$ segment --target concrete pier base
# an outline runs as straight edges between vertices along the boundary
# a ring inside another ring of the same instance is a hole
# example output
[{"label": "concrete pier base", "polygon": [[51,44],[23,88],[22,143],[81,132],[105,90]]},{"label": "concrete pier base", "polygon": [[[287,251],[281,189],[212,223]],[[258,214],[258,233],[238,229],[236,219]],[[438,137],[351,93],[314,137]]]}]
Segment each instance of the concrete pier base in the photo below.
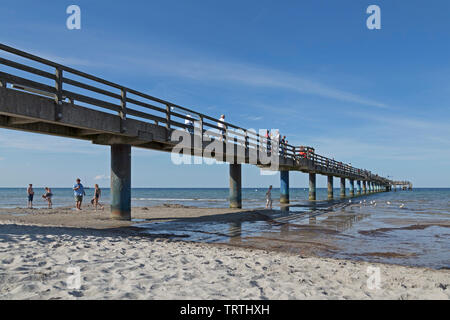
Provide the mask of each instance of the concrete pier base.
[{"label": "concrete pier base", "polygon": [[327,189],[328,197],[327,195],[328,200],[333,200],[334,196],[333,191],[333,176],[328,176],[327,179]]},{"label": "concrete pier base", "polygon": [[316,174],[314,173],[309,173],[309,200],[313,201],[316,200]]},{"label": "concrete pier base", "polygon": [[111,145],[111,218],[119,220],[131,220],[131,145],[123,144]]},{"label": "concrete pier base", "polygon": [[341,178],[340,181],[340,196],[341,198],[345,198],[346,197],[345,182],[345,178]]},{"label": "concrete pier base", "polygon": [[229,180],[230,184],[230,187],[229,192],[230,190],[229,204],[230,208],[242,208],[242,204],[241,175],[241,164],[230,164],[230,172],[229,170],[230,176]]},{"label": "concrete pier base", "polygon": [[287,204],[289,203],[289,171],[280,171],[280,203]]},{"label": "concrete pier base", "polygon": [[367,194],[367,185],[366,181],[363,181],[363,194]]},{"label": "concrete pier base", "polygon": [[351,197],[354,197],[354,180],[352,179],[350,179],[349,192]]},{"label": "concrete pier base", "polygon": [[361,181],[359,180],[357,180],[357,195],[361,195]]}]

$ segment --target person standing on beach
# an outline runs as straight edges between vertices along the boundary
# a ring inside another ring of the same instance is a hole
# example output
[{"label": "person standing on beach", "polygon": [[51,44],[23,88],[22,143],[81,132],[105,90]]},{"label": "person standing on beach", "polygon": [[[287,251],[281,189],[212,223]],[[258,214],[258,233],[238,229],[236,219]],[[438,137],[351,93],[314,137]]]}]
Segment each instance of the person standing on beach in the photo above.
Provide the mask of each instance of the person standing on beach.
[{"label": "person standing on beach", "polygon": [[270,185],[268,191],[266,193],[266,209],[272,209],[272,199],[271,197],[272,185]]},{"label": "person standing on beach", "polygon": [[45,187],[45,192],[42,196],[43,199],[47,200],[48,204],[48,208],[51,209],[52,209],[52,198],[53,194],[51,193],[51,189],[49,187]]},{"label": "person standing on beach", "polygon": [[82,200],[83,202],[83,197],[85,194],[84,188],[82,184],[81,185],[81,180],[78,178],[76,181],[76,183],[73,188],[76,202],[76,209],[78,210],[82,210],[81,208]]},{"label": "person standing on beach", "polygon": [[34,195],[34,191],[32,185],[33,184],[29,184],[28,189],[27,187],[28,203],[28,208],[32,209],[32,204]]},{"label": "person standing on beach", "polygon": [[101,190],[98,185],[99,184],[95,184],[94,196],[92,200],[92,203],[95,207],[95,211],[97,211],[97,206],[100,206],[102,210],[104,210],[104,206],[99,203],[99,200],[101,196]]}]

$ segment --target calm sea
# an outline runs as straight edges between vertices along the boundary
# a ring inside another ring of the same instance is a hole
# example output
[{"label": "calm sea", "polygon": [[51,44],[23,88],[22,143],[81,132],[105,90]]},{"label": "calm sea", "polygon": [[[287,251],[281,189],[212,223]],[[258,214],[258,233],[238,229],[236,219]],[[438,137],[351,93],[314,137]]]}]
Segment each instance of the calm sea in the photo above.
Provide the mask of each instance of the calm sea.
[{"label": "calm sea", "polygon": [[[188,206],[207,207],[228,207],[229,188],[132,188],[132,206],[141,207],[155,206],[165,204],[179,204]],[[26,188],[0,188],[0,208],[9,208],[26,207],[27,203],[27,199]],[[260,207],[265,205],[265,198],[266,188],[242,188],[243,207],[252,208]],[[53,207],[59,207],[72,206],[74,202],[73,192],[71,188],[52,188],[53,198]],[[308,199],[308,189],[302,188],[290,188],[290,196],[293,203],[300,203]],[[42,208],[46,207],[46,202],[40,197],[44,192],[44,188],[34,188],[35,193],[34,204],[36,208]],[[110,197],[110,189],[105,187],[102,191],[102,202],[109,203]],[[318,188],[317,193],[318,199],[326,199],[327,195],[327,190]],[[94,189],[86,189],[86,199],[91,199],[93,195]],[[273,189],[272,196],[275,200],[279,197],[279,189]],[[337,200],[340,192],[336,188],[335,193]],[[274,201],[274,207],[277,203]]]}]

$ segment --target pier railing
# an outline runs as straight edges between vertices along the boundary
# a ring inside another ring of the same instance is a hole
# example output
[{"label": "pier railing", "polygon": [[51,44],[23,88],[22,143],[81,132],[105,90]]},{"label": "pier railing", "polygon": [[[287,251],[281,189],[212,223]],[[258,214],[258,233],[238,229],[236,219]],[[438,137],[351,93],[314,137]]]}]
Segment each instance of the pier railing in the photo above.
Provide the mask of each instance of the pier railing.
[{"label": "pier railing", "polygon": [[[165,127],[170,132],[177,129],[189,131],[196,129],[193,134],[199,133],[202,145],[205,138],[223,139],[224,135],[220,126],[218,119],[185,107],[103,79],[8,46],[0,43],[0,50],[6,53],[0,59],[0,64],[4,70],[0,70],[0,85],[14,89],[52,98],[55,102],[56,113],[56,121],[60,120],[61,115],[58,111],[58,107],[64,102],[86,108],[90,108],[117,115],[120,119],[122,133],[127,134],[127,119],[131,118]],[[265,152],[278,152],[280,157],[292,160],[295,165],[300,165],[307,160],[314,166],[324,168],[328,171],[350,176],[355,176],[361,179],[370,179],[381,178],[366,170],[356,168],[338,161],[316,154],[312,147],[295,146],[286,143],[282,144],[278,139],[266,136],[255,131],[246,129],[229,122],[224,121],[220,123],[226,127],[225,139],[244,147],[246,151],[253,149]],[[14,56],[15,60],[5,58]]]}]

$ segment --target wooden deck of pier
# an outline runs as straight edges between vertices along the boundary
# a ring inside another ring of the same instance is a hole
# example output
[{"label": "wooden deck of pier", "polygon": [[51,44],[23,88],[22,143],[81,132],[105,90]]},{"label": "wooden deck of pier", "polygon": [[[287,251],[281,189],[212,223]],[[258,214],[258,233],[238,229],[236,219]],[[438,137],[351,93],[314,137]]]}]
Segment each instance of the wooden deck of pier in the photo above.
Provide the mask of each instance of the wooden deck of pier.
[{"label": "wooden deck of pier", "polygon": [[[113,218],[130,219],[131,205],[131,146],[167,152],[182,152],[201,157],[212,158],[230,163],[230,207],[241,207],[241,163],[255,164],[263,169],[280,171],[281,183],[280,202],[289,203],[289,171],[301,171],[309,174],[310,188],[309,200],[316,200],[316,174],[328,175],[328,197],[333,199],[333,177],[341,178],[341,197],[345,197],[346,179],[350,181],[350,196],[371,192],[391,190],[392,186],[413,186],[409,181],[393,181],[364,169],[355,167],[317,154],[313,148],[286,144],[281,147],[277,139],[267,139],[263,132],[255,132],[225,121],[226,133],[222,133],[216,118],[59,64],[8,46],[0,44],[0,52],[6,53],[0,59],[0,127],[11,129],[91,141],[96,144],[111,145],[111,210]],[[358,188],[355,193],[354,186],[356,180]],[[193,121],[193,125],[185,122]]]}]

